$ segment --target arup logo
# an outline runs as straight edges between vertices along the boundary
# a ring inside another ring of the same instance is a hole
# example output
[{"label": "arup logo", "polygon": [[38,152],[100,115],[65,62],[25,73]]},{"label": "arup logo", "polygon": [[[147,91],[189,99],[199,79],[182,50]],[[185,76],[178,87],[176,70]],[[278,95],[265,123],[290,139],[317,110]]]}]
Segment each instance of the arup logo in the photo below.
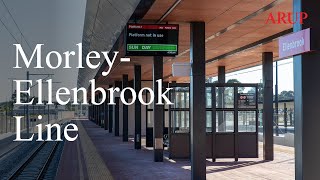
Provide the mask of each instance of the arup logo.
[{"label": "arup logo", "polygon": [[298,12],[294,13],[290,12],[279,12],[276,14],[270,13],[267,20],[266,20],[265,24],[270,24],[268,23],[275,24],[294,24],[298,22],[298,23],[303,24],[303,21],[308,18],[308,14],[305,12]]}]

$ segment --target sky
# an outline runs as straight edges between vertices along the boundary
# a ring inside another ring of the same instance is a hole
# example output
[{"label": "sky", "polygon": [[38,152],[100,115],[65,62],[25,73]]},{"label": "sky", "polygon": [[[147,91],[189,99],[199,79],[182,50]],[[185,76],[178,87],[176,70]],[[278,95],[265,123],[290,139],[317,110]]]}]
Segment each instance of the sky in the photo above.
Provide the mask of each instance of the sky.
[{"label": "sky", "polygon": [[[293,91],[294,86],[293,85],[293,60],[294,59],[291,58],[279,61],[278,62],[278,92],[280,93],[283,91]],[[258,66],[239,71],[227,74],[226,75],[226,80],[233,79],[238,79],[240,82],[245,83],[258,83],[262,82],[262,65]],[[274,63],[273,66],[273,80],[274,86],[276,83],[276,63]]]},{"label": "sky", "polygon": [[[30,55],[37,44],[44,44],[42,52],[42,57],[43,59],[48,52],[55,50],[61,53],[68,51],[76,50],[76,44],[82,42],[82,36],[85,12],[86,0],[4,0],[0,0],[0,17],[2,24],[0,21],[0,90],[0,102],[2,102],[9,98],[11,91],[11,83],[12,81],[7,78],[13,78],[25,81],[27,69],[12,69],[15,65],[15,48],[13,44],[17,43],[21,44],[26,53]],[[76,87],[78,69],[74,68],[65,70],[65,69],[60,68],[56,70],[47,69],[37,70],[33,68],[29,68],[30,73],[52,73],[56,74],[52,78],[54,82],[60,82],[60,84],[55,84],[54,90],[60,87],[66,87],[70,89]],[[75,58],[70,58],[71,65],[77,62]],[[32,76],[32,79],[42,78],[45,76]],[[31,90],[34,95],[36,90]],[[24,36],[21,35],[20,31],[21,31]]]}]

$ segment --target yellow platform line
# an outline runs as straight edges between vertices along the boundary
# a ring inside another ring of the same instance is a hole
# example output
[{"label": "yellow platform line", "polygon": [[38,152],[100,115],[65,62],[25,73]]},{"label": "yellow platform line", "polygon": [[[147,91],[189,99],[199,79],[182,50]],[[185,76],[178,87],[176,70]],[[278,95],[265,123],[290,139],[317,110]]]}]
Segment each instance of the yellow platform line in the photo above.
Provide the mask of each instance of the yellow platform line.
[{"label": "yellow platform line", "polygon": [[85,162],[87,168],[88,178],[91,180],[113,180],[113,178],[109,170],[105,164],[105,163],[101,157],[92,141],[88,135],[81,122],[80,121],[76,121],[79,129],[79,137],[81,144],[82,149]]}]

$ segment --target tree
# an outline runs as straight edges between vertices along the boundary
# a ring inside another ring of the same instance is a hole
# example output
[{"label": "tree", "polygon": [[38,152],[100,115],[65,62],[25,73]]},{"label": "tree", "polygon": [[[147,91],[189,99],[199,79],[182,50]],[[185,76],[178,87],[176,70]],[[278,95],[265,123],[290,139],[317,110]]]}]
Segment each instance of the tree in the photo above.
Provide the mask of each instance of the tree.
[{"label": "tree", "polygon": [[226,82],[229,83],[241,83],[239,80],[235,79],[230,79]]},{"label": "tree", "polygon": [[0,109],[2,113],[3,112],[9,112],[11,108],[11,102],[2,102],[1,105]]},{"label": "tree", "polygon": [[263,102],[263,94],[264,90],[263,83],[258,83],[258,102]]},{"label": "tree", "polygon": [[[244,88],[243,87],[239,87],[238,90],[238,92],[234,92],[234,88],[232,87],[225,87],[225,88],[219,91],[219,89],[216,93],[216,100],[220,101],[219,100],[219,96],[221,96],[222,100],[221,100],[222,102],[221,103],[226,105],[231,104],[233,104],[234,100],[233,97],[234,99],[234,93],[243,92]],[[230,79],[226,82],[230,84],[235,83],[242,83],[239,80],[235,79]],[[218,83],[218,81],[214,81],[213,83]]]},{"label": "tree", "polygon": [[[25,103],[27,99],[27,94],[25,93],[20,93],[20,98],[21,102]],[[16,94],[16,90],[12,95],[12,101],[16,102],[17,98],[16,100],[17,97]]]},{"label": "tree", "polygon": [[279,94],[279,98],[280,102],[282,100],[293,100],[294,98],[294,92],[292,91],[283,91]]},{"label": "tree", "polygon": [[72,106],[71,102],[68,102],[66,105],[66,110],[70,111],[74,110],[73,106]]},{"label": "tree", "polygon": [[[222,104],[228,105],[229,104],[233,104],[234,98],[233,100],[234,94],[239,92],[239,93],[243,92],[245,88],[241,87],[238,88],[238,92],[234,92],[234,88],[230,87],[226,87],[223,89],[219,89],[221,90],[216,91],[216,100],[219,101],[220,95],[222,99],[220,100]],[[226,83],[232,84],[233,83],[242,83],[237,79],[229,79]],[[213,81],[213,78],[208,78],[206,81],[206,83],[218,83],[218,81],[217,80]],[[211,96],[209,96],[208,98],[207,96],[207,101],[211,102]]]}]

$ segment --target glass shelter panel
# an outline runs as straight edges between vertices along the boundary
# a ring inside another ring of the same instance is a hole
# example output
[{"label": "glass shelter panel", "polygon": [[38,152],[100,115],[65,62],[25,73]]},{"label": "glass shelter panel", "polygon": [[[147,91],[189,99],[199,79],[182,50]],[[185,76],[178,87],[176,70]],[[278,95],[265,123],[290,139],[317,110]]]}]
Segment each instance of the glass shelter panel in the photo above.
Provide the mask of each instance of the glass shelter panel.
[{"label": "glass shelter panel", "polygon": [[189,108],[189,92],[181,91],[183,92],[176,91],[174,94],[174,108]]},{"label": "glass shelter panel", "polygon": [[174,134],[175,133],[189,133],[189,127],[190,123],[189,118],[189,111],[176,111],[172,112],[172,117],[173,121],[172,126]]},{"label": "glass shelter panel", "polygon": [[216,132],[234,132],[234,112],[232,111],[217,111],[216,114]]},{"label": "glass shelter panel", "polygon": [[210,87],[206,87],[206,108],[212,108],[212,88]]},{"label": "glass shelter panel", "polygon": [[206,111],[206,132],[212,132],[212,111]]},{"label": "glass shelter panel", "polygon": [[216,108],[234,108],[234,87],[216,87]]},{"label": "glass shelter panel", "polygon": [[147,127],[149,128],[153,128],[154,124],[152,123],[154,123],[153,118],[153,111],[148,111],[147,114],[148,118],[147,116]]},{"label": "glass shelter panel", "polygon": [[[257,84],[225,83],[206,83],[205,96],[206,100],[205,104],[206,110],[206,141],[208,144],[208,149],[205,150],[207,157],[212,157],[214,161],[217,158],[235,158],[237,162],[238,158],[258,158],[258,144],[257,119],[258,115],[257,96]],[[170,133],[169,150],[172,157],[187,158],[190,154],[190,121],[189,90],[189,84],[185,83],[175,84],[171,84],[173,89],[170,94],[170,100],[174,103],[170,107],[169,111],[170,115]],[[194,106],[198,106],[196,103]]]},{"label": "glass shelter panel", "polygon": [[173,105],[171,105],[171,124],[172,132],[175,133],[189,133],[190,122],[189,119],[189,87],[174,87],[171,94],[171,100],[173,103]]},{"label": "glass shelter panel", "polygon": [[241,132],[256,132],[256,111],[238,111],[238,131]]},{"label": "glass shelter panel", "polygon": [[238,105],[238,108],[243,109],[255,109],[257,104],[256,88],[254,87],[238,87],[238,97],[237,101]]}]

